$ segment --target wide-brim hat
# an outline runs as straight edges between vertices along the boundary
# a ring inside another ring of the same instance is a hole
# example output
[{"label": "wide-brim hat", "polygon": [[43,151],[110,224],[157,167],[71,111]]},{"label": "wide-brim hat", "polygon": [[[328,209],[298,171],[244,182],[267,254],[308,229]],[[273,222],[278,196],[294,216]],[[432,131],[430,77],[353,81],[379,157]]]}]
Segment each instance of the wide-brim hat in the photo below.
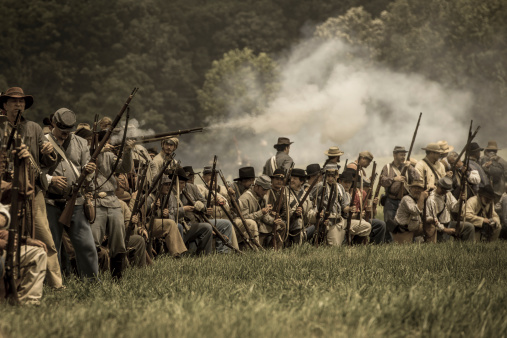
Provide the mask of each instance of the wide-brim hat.
[{"label": "wide-brim hat", "polygon": [[205,166],[203,169],[202,174],[204,175],[211,174],[213,170],[212,166]]},{"label": "wide-brim hat", "polygon": [[180,167],[180,168],[177,169],[175,173],[178,177],[180,180],[187,181],[189,180],[189,178],[187,174],[184,169]]},{"label": "wide-brim hat", "polygon": [[469,147],[469,151],[473,152],[476,151],[482,151],[485,149],[481,147],[476,142],[472,142]]},{"label": "wide-brim hat", "polygon": [[31,107],[32,106],[34,101],[33,96],[29,95],[25,95],[22,88],[18,87],[10,87],[4,94],[0,95],[0,108],[4,109],[3,108],[3,103],[7,102],[8,98],[23,98],[25,101],[25,110]]},{"label": "wide-brim hat", "polygon": [[296,168],[294,168],[291,173],[291,176],[295,177],[306,178],[307,176],[307,175],[304,169]]},{"label": "wide-brim hat", "polygon": [[277,148],[278,146],[285,145],[289,145],[295,142],[291,142],[289,138],[283,137],[279,137],[277,142],[278,143],[274,145],[274,148]]},{"label": "wide-brim hat", "polygon": [[194,171],[192,166],[184,166],[183,169],[187,174],[187,176],[193,175],[197,174]]},{"label": "wide-brim hat", "polygon": [[447,141],[443,140],[442,141],[438,141],[437,144],[439,145],[442,152],[443,153],[448,153],[454,150],[455,148],[447,143]]},{"label": "wide-brim hat", "polygon": [[316,163],[315,164],[311,164],[306,167],[307,176],[310,177],[317,175],[321,173],[321,169],[320,164]]},{"label": "wide-brim hat", "polygon": [[243,168],[239,168],[239,177],[234,179],[234,181],[239,181],[245,179],[250,179],[255,178],[255,171],[254,167],[241,167]]},{"label": "wide-brim hat", "polygon": [[341,156],[345,153],[338,148],[340,147],[333,147],[335,146],[331,147],[326,151],[324,153],[326,156],[333,157]]},{"label": "wide-brim hat", "polygon": [[404,148],[406,147],[399,146],[395,146],[393,152],[394,153],[408,153],[408,151]]},{"label": "wide-brim hat", "polygon": [[74,112],[67,108],[60,108],[54,113],[53,117],[52,122],[56,124],[56,127],[62,131],[66,132],[70,132],[75,130],[76,128],[75,123],[76,125],[76,116]]},{"label": "wide-brim hat", "polygon": [[277,168],[273,173],[271,176],[269,176],[271,179],[276,178],[285,178],[285,171],[283,169],[279,168]]},{"label": "wide-brim hat", "polygon": [[481,196],[486,197],[491,199],[495,199],[498,195],[494,192],[494,190],[491,185],[490,186],[489,184],[479,188],[478,194]]},{"label": "wide-brim hat", "polygon": [[122,188],[118,188],[115,192],[115,193],[118,198],[119,199],[123,201],[127,201],[131,199],[131,194],[126,191]]},{"label": "wide-brim hat", "polygon": [[493,150],[497,151],[501,149],[499,147],[498,149],[497,142],[495,141],[488,141],[488,144],[486,148],[483,149],[486,150]]},{"label": "wide-brim hat", "polygon": [[81,128],[76,130],[75,135],[83,138],[86,139],[93,136],[93,131],[89,130],[85,128]]},{"label": "wide-brim hat", "polygon": [[346,182],[350,182],[354,181],[355,175],[355,170],[349,169],[351,168],[346,168],[339,177],[339,180],[342,181]]},{"label": "wide-brim hat", "polygon": [[425,147],[420,149],[427,151],[429,151],[441,154],[442,153],[443,153],[441,149],[439,144],[437,143],[430,143]]}]

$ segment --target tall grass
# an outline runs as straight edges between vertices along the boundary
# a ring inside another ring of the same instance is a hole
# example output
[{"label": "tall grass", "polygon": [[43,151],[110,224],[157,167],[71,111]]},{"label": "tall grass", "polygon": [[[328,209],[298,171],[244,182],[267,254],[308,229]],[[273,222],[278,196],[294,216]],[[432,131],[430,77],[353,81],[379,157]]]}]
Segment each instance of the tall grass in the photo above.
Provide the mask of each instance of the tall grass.
[{"label": "tall grass", "polygon": [[451,336],[498,337],[507,335],[507,272],[507,243],[471,244],[455,242],[437,245],[330,247],[315,249],[307,245],[279,252],[249,253],[243,256],[232,255],[177,259],[162,258],[146,269],[129,269],[119,283],[112,282],[109,275],[101,275],[101,283],[85,284],[73,279],[67,281],[67,289],[63,291],[46,290],[41,307],[3,307],[0,311],[0,331],[7,336],[39,337],[50,336],[72,337],[79,336],[93,337],[228,336],[254,337],[267,336],[305,337],[314,336]]}]

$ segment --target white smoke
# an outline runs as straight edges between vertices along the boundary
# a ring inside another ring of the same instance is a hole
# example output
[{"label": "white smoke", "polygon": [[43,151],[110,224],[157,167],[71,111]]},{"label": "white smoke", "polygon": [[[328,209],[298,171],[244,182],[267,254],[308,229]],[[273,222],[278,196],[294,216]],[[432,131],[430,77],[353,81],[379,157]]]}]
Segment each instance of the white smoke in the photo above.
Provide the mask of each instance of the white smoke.
[{"label": "white smoke", "polygon": [[[155,135],[155,131],[151,129],[144,129],[142,128],[145,124],[144,120],[139,121],[135,118],[131,118],[128,122],[127,131],[127,138],[133,138],[143,136]],[[117,144],[121,143],[123,137],[125,125],[125,121],[123,119],[117,128],[113,131],[113,135],[111,137],[111,144]]]},{"label": "white smoke", "polygon": [[[323,153],[331,146],[339,146],[345,153],[342,158],[355,159],[360,151],[369,150],[376,156],[390,156],[395,145],[409,147],[419,113],[423,114],[414,149],[414,153],[421,152],[420,148],[429,143],[444,139],[459,150],[464,145],[469,124],[461,118],[471,106],[473,95],[468,92],[454,90],[415,74],[405,74],[394,72],[354,57],[354,50],[339,40],[322,41],[313,39],[296,46],[285,60],[279,61],[281,72],[281,90],[262,115],[238,115],[237,101],[231,104],[230,115],[226,122],[215,124],[208,133],[215,133],[214,153],[231,151],[236,145],[232,142],[233,134],[237,139],[237,147],[246,160],[236,162],[234,157],[229,157],[232,172],[236,173],[239,166],[253,165],[259,175],[266,160],[276,152],[272,146],[279,136],[289,137],[294,143],[291,147],[290,154],[298,167],[302,168],[311,163],[323,163],[326,158]],[[200,157],[187,158],[195,166],[208,164],[212,157],[208,153],[199,163]]]}]

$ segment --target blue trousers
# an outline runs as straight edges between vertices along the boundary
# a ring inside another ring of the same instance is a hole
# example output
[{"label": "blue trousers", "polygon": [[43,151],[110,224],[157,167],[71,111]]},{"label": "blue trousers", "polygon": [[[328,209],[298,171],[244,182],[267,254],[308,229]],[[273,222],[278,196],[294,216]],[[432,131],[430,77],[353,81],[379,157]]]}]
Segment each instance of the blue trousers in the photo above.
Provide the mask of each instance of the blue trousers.
[{"label": "blue trousers", "polygon": [[[84,279],[90,279],[98,277],[98,257],[90,225],[84,214],[83,206],[79,205],[74,207],[70,228],[66,229],[73,246],[75,250],[77,266],[80,277]],[[57,223],[63,209],[46,203],[47,214],[50,228],[53,239],[58,252],[58,256],[61,265],[61,249],[62,243],[63,225]]]}]

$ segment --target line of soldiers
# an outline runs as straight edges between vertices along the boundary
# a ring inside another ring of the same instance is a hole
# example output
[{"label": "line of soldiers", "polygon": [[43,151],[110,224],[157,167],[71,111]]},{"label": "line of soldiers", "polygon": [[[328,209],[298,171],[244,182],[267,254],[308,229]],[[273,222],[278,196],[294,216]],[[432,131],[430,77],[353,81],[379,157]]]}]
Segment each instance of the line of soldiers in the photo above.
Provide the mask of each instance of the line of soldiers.
[{"label": "line of soldiers", "polygon": [[[141,267],[151,264],[154,257],[165,254],[175,258],[191,255],[279,249],[308,242],[314,245],[377,244],[393,242],[412,242],[417,237],[429,243],[454,237],[465,240],[496,239],[500,236],[501,224],[493,203],[500,202],[504,223],[507,204],[505,185],[507,165],[496,155],[497,145],[491,141],[481,158],[482,148],[472,142],[467,166],[446,142],[433,143],[424,148],[426,156],[422,161],[406,160],[406,149],[396,146],[393,152],[394,160],[377,175],[374,157],[369,151],[363,151],[340,172],[340,158],[345,154],[336,146],[324,152],[325,164],[310,163],[305,169],[294,167],[294,161],[289,155],[292,142],[287,137],[280,137],[274,147],[278,152],[267,160],[261,175],[257,176],[254,167],[242,167],[233,182],[227,182],[216,164],[204,167],[202,172],[194,172],[192,166],[183,166],[173,157],[179,145],[179,137],[169,137],[162,140],[160,153],[154,154],[132,140],[112,145],[107,137],[112,121],[106,117],[99,122],[97,128],[77,123],[76,114],[68,108],[61,108],[45,120],[45,132],[37,123],[26,120],[22,113],[34,103],[33,96],[23,94],[22,88],[11,88],[0,96],[4,134],[17,134],[24,145],[3,155],[7,158],[17,157],[26,162],[28,189],[21,204],[11,207],[11,212],[5,206],[10,204],[9,184],[19,178],[3,174],[0,214],[0,246],[5,256],[11,214],[15,209],[24,220],[22,230],[18,232],[18,248],[23,254],[17,256],[18,297],[21,302],[37,304],[42,296],[42,282],[55,289],[63,288],[62,273],[75,273],[85,280],[98,280],[99,270],[110,270],[113,278],[121,278],[122,272],[128,265]],[[85,180],[74,206],[70,227],[59,221],[75,185],[83,172]],[[90,161],[92,147],[105,138],[106,145],[94,161]],[[384,206],[384,221],[375,218],[378,202]],[[383,198],[379,196],[381,186],[385,191]],[[462,219],[455,214],[462,209]],[[499,194],[501,187],[504,195],[501,200]],[[468,189],[460,189],[463,181]],[[372,162],[371,175],[367,171]],[[502,179],[496,178],[500,170]]]}]

